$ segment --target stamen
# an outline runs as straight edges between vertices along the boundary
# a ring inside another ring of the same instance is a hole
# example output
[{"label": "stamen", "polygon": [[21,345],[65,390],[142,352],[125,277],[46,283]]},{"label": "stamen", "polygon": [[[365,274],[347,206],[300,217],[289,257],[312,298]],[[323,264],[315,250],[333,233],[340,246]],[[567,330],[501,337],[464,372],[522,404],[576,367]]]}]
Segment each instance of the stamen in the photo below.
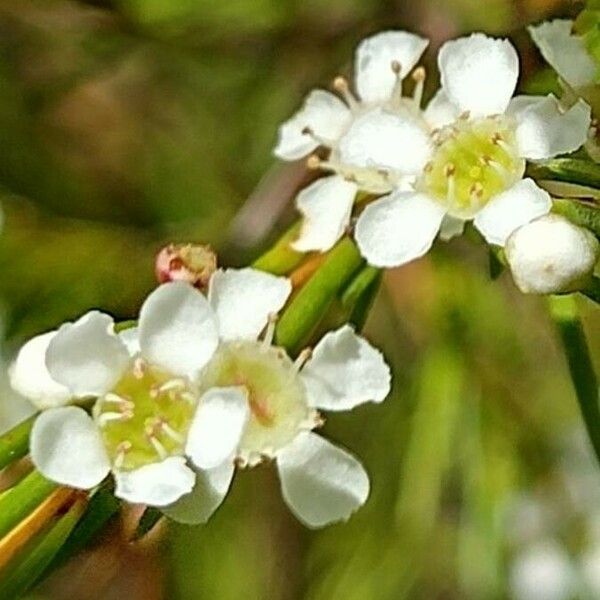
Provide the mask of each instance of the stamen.
[{"label": "stamen", "polygon": [[424,67],[420,66],[412,72],[412,77],[415,82],[415,87],[413,93],[413,101],[416,108],[420,108],[423,94],[424,86],[424,82],[426,78],[426,72]]},{"label": "stamen", "polygon": [[182,445],[185,440],[185,438],[178,432],[169,425],[166,421],[162,420],[160,423],[160,427],[163,432],[174,441]]},{"label": "stamen", "polygon": [[179,378],[175,378],[166,382],[159,387],[158,390],[161,393],[170,392],[168,391],[186,389],[186,384],[184,380]]},{"label": "stamen", "polygon": [[277,319],[277,314],[271,313],[268,318],[268,321],[263,339],[261,345],[261,349],[264,353],[272,344],[275,332],[275,327]]},{"label": "stamen", "polygon": [[299,372],[312,355],[312,348],[305,348],[300,352],[298,356],[294,362],[293,369],[294,367],[295,372]]},{"label": "stamen", "polygon": [[475,182],[471,187],[469,191],[471,203],[475,203],[479,201],[483,194],[484,190],[482,184],[479,182]]},{"label": "stamen", "polygon": [[121,412],[104,412],[100,414],[97,418],[98,425],[102,428],[112,421],[125,421],[131,419],[133,416],[133,412],[128,410]]},{"label": "stamen", "polygon": [[165,460],[169,455],[167,451],[160,441],[154,435],[150,435],[146,437],[153,447],[157,454],[161,460]]},{"label": "stamen", "polygon": [[302,134],[310,137],[316,142],[320,145],[329,146],[329,142],[314,132],[314,130],[309,126],[305,126],[302,130]]},{"label": "stamen", "polygon": [[100,398],[100,402],[103,404],[116,404],[122,408],[131,411],[135,408],[135,404],[130,400],[111,392],[109,392]]},{"label": "stamen", "polygon": [[193,405],[196,401],[196,396],[190,392],[184,392],[180,394],[177,397]]},{"label": "stamen", "polygon": [[345,77],[339,76],[334,79],[333,83],[333,87],[342,97],[346,102],[348,106],[352,111],[356,111],[359,107],[359,103],[350,90],[348,82]]},{"label": "stamen", "polygon": [[144,359],[138,358],[134,361],[133,370],[133,374],[136,379],[141,379],[144,377],[145,371],[145,364],[143,360]]},{"label": "stamen", "polygon": [[392,106],[398,107],[401,103],[403,90],[402,87],[402,80],[401,76],[402,66],[400,62],[394,59],[391,63],[391,68],[396,78],[392,92],[390,98]]},{"label": "stamen", "polygon": [[130,441],[124,440],[117,446],[116,450],[117,454],[114,463],[114,468],[118,470],[121,468],[124,462],[125,456],[132,448],[132,444]]},{"label": "stamen", "polygon": [[444,166],[444,174],[447,179],[447,187],[446,198],[448,203],[453,204],[455,201],[455,179],[454,175],[456,170],[454,164],[449,163]]}]

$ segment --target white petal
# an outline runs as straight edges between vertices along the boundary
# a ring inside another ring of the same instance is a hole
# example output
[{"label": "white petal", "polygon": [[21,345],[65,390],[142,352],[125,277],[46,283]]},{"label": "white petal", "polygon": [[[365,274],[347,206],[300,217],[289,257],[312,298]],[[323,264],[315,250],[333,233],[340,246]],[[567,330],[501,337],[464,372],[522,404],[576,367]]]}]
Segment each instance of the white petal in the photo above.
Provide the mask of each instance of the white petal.
[{"label": "white petal", "polygon": [[68,387],[74,396],[100,395],[109,390],[121,377],[129,362],[130,357],[126,347],[113,331],[114,322],[111,316],[92,310],[74,323],[69,323],[62,326],[49,344],[46,354],[46,365],[52,378],[58,382]]},{"label": "white petal", "polygon": [[439,236],[442,241],[448,241],[458,236],[462,235],[465,227],[465,221],[449,215],[445,215],[441,224]]},{"label": "white petal", "polygon": [[363,338],[357,335],[349,325],[345,325],[336,331],[327,333],[316,346],[311,357],[301,371],[301,375],[307,390],[309,404],[316,408],[335,411],[348,410],[366,402],[381,402],[389,395],[391,378],[390,370],[385,361],[383,355]]},{"label": "white petal", "polygon": [[166,459],[159,463],[152,463],[135,470],[115,472],[115,495],[128,502],[138,504],[143,504],[160,507],[170,505],[192,491],[195,483],[195,474],[187,465],[184,457],[174,456]]},{"label": "white petal", "polygon": [[[302,108],[279,128],[279,139],[273,154],[284,160],[295,160],[307,155],[319,146],[321,141],[330,146],[337,140],[347,126],[351,119],[351,114],[347,106],[336,96],[328,92],[320,90],[314,90],[308,95]],[[310,129],[314,135],[310,135],[306,128]]]},{"label": "white petal", "polygon": [[444,89],[440,88],[433,98],[429,102],[424,112],[424,117],[429,126],[433,129],[437,128],[441,128],[454,122],[460,116],[460,111],[454,104],[450,102]]},{"label": "white petal", "polygon": [[572,33],[573,20],[558,19],[548,22],[544,22],[536,26],[530,26],[528,30],[534,42],[545,59],[565,81],[575,88],[594,84],[596,80],[597,68],[593,59],[586,49],[583,38]]},{"label": "white petal", "polygon": [[100,483],[109,473],[110,465],[100,432],[90,416],[80,407],[66,407],[52,408],[42,412],[35,421],[31,432],[30,443],[31,458],[37,469],[47,478],[58,483],[76,488],[89,489]]},{"label": "white petal", "polygon": [[319,179],[300,192],[297,197],[296,204],[304,219],[299,237],[292,243],[292,247],[300,252],[315,251],[328,251],[342,236],[349,223],[357,189],[356,185],[338,176],[331,176]]},{"label": "white petal", "polygon": [[514,98],[509,107],[509,111],[517,120],[516,136],[520,157],[535,160],[553,157],[559,154],[569,153],[579,149],[586,140],[591,122],[591,109],[581,98],[566,112],[560,112],[558,100],[552,95],[545,97],[537,97],[523,96]]},{"label": "white petal", "polygon": [[419,174],[431,156],[433,149],[430,136],[423,125],[407,113],[402,115],[393,113],[381,108],[377,108],[355,119],[346,134],[341,138],[338,148],[340,162],[357,167],[377,169],[390,169],[401,175],[412,175]]},{"label": "white petal", "polygon": [[201,397],[189,431],[186,452],[196,466],[202,469],[210,469],[218,466],[227,461],[232,460],[249,417],[250,413],[246,390],[241,387],[229,387],[227,388],[212,388]]},{"label": "white petal", "polygon": [[366,102],[382,102],[389,99],[393,90],[397,77],[392,67],[392,63],[397,62],[400,66],[400,77],[405,78],[417,63],[428,45],[429,41],[417,35],[402,31],[386,31],[365,39],[359,45],[356,52],[355,65],[355,77],[357,90],[362,100]]},{"label": "white petal", "polygon": [[196,472],[196,482],[192,492],[180,498],[177,502],[162,509],[164,514],[175,521],[189,525],[193,525],[206,523],[223,501],[229,490],[234,474],[234,464],[230,462],[209,470]]},{"label": "white petal", "polygon": [[256,339],[267,324],[270,315],[278,313],[288,299],[292,289],[289,279],[272,275],[252,268],[220,270],[214,273],[210,280],[208,296],[209,301],[218,318],[219,333],[221,338],[226,340],[239,339]]},{"label": "white petal", "polygon": [[400,266],[425,254],[431,246],[438,232],[445,213],[443,208],[425,195],[408,192],[397,192],[369,205],[359,217],[355,231],[355,237],[361,253],[371,265],[382,267]]},{"label": "white petal", "polygon": [[162,285],[149,295],[141,309],[139,320],[139,341],[142,355],[150,362],[164,368],[174,374],[185,375],[193,378],[211,358],[218,344],[218,334],[217,321],[206,298],[196,289],[184,282],[173,282]]},{"label": "white petal", "polygon": [[126,347],[130,355],[134,356],[140,352],[139,335],[139,330],[137,326],[133,326],[121,331],[117,334]]},{"label": "white petal", "polygon": [[50,342],[58,332],[52,331],[33,338],[23,345],[9,371],[10,382],[13,389],[31,401],[37,408],[44,409],[64,405],[70,402],[72,395],[68,389],[54,380],[48,371],[45,360],[46,356],[46,351]]},{"label": "white petal", "polygon": [[277,463],[284,500],[299,520],[309,527],[318,528],[337,521],[346,520],[367,501],[370,488],[368,476],[361,464],[349,453],[311,432],[303,432],[277,455]]},{"label": "white petal", "polygon": [[516,86],[519,70],[518,56],[515,49],[508,40],[494,39],[476,32],[470,36],[447,42],[441,48],[438,57],[442,85],[448,97],[461,111],[469,111],[475,116],[484,116],[504,113]]},{"label": "white petal", "polygon": [[551,207],[551,199],[548,193],[540,188],[530,179],[524,179],[516,183],[513,187],[494,197],[490,201],[475,217],[474,224],[489,243],[503,246],[511,233],[521,226],[549,212]]}]

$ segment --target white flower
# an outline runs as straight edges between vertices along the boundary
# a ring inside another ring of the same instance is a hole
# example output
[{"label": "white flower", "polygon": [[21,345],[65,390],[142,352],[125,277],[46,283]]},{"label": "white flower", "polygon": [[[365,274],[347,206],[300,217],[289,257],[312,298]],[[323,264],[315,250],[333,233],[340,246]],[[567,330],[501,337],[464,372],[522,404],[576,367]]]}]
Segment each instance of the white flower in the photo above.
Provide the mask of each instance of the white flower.
[{"label": "white flower", "polygon": [[563,80],[573,88],[579,88],[595,84],[598,79],[598,68],[593,58],[587,50],[583,37],[573,32],[573,20],[557,19],[549,22],[543,22],[536,26],[530,26],[528,30],[534,42],[538,47],[542,55]]},{"label": "white flower", "polygon": [[[294,363],[283,349],[271,345],[271,329],[263,340],[244,334],[244,324],[241,319],[237,324],[232,321],[226,337],[198,381],[204,397],[192,426],[194,445],[187,448],[193,461],[205,469],[213,468],[229,456],[234,443],[236,464],[251,467],[266,459],[274,459],[277,465],[284,499],[296,516],[309,527],[318,527],[347,518],[366,501],[369,491],[369,478],[361,465],[352,455],[312,432],[322,422],[317,409],[337,411],[348,410],[366,402],[381,402],[390,392],[390,373],[382,355],[347,325],[322,337],[309,359],[303,352]],[[189,522],[194,519],[193,502],[184,498],[183,517]],[[228,271],[229,285],[234,285],[234,274]],[[232,402],[233,393],[241,402]],[[248,409],[251,417],[245,419]]]},{"label": "white flower", "polygon": [[[311,91],[299,112],[281,126],[275,155],[285,160],[295,160],[308,155],[320,146],[330,151],[326,161],[320,161],[315,155],[310,158],[309,165],[335,173],[312,184],[297,196],[297,207],[304,217],[304,224],[299,236],[291,245],[299,251],[328,251],[343,234],[349,223],[353,205],[358,191],[382,194],[411,182],[411,173],[423,167],[430,153],[430,139],[417,134],[428,131],[420,107],[425,72],[421,66],[414,70],[415,89],[412,98],[402,98],[402,82],[414,68],[428,44],[427,40],[413,34],[401,31],[387,31],[366,39],[358,46],[355,61],[355,87],[359,97],[353,96],[345,79],[338,77],[333,83],[345,101],[324,90]],[[423,141],[421,146],[404,142],[416,139]]]},{"label": "white flower", "polygon": [[600,253],[600,244],[593,234],[585,229],[577,226],[559,215],[548,215],[519,228],[509,238],[505,248],[505,252],[515,283],[523,293],[546,294],[572,292],[580,288],[592,274]]},{"label": "white flower", "polygon": [[[116,495],[130,502],[169,507],[183,496],[193,492],[198,515],[205,521],[224,496],[233,475],[233,451],[238,439],[234,430],[229,460],[204,470],[189,457],[198,443],[194,438],[198,414],[212,398],[200,398],[197,380],[202,370],[213,357],[221,339],[228,338],[234,320],[241,336],[257,336],[267,323],[270,314],[279,310],[287,299],[292,287],[287,279],[247,269],[235,272],[218,272],[213,276],[209,300],[188,284],[181,282],[169,283],[159,287],[147,298],[141,310],[138,327],[115,335],[112,317],[95,311],[25,344],[11,370],[13,387],[45,409],[35,421],[31,435],[31,456],[36,467],[48,478],[62,484],[84,489],[95,487],[112,471],[116,482]],[[243,407],[241,420],[249,418],[249,407],[236,388],[222,390],[222,396]],[[82,407],[69,404],[86,402],[88,398],[94,399],[91,417]]]},{"label": "white flower", "polygon": [[[415,180],[414,191],[398,190],[368,205],[358,219],[355,234],[361,252],[370,264],[381,267],[398,266],[427,253],[440,229],[445,239],[459,233],[464,222],[471,220],[489,243],[503,246],[511,233],[521,226],[549,212],[552,203],[549,195],[531,180],[523,177],[526,159],[544,159],[576,150],[585,142],[590,122],[590,107],[581,100],[564,113],[554,96],[542,97],[521,96],[511,99],[518,79],[518,58],[514,47],[506,40],[495,40],[480,33],[448,42],[440,50],[438,60],[441,75],[442,87],[425,111],[425,119],[436,128],[424,168],[412,171]],[[413,139],[404,141],[419,154],[427,144],[427,133],[415,129]]]},{"label": "white flower", "polygon": [[[36,420],[31,437],[32,460],[44,475],[63,484],[84,488],[95,487],[112,469],[116,482],[116,494],[126,500],[158,506],[170,517],[188,523],[205,522],[225,497],[233,476],[234,464],[254,466],[267,457],[276,459],[284,497],[292,510],[304,523],[315,527],[346,518],[366,501],[370,485],[365,471],[354,457],[311,432],[322,422],[316,409],[347,410],[368,401],[381,402],[390,390],[390,372],[381,354],[346,326],[323,337],[309,359],[305,352],[294,363],[282,349],[271,345],[275,315],[283,306],[292,290],[289,280],[250,269],[217,271],[210,279],[207,298],[184,282],[166,283],[150,295],[141,309],[136,336],[129,331],[115,335],[111,318],[96,311],[58,330],[48,344],[37,341],[37,355],[26,343],[12,371],[21,375],[12,382],[37,381],[33,389],[37,398],[44,398],[44,385],[54,400],[57,384],[65,387],[62,403],[97,396],[91,417],[79,406],[48,407]],[[264,338],[258,338],[269,322]]]}]

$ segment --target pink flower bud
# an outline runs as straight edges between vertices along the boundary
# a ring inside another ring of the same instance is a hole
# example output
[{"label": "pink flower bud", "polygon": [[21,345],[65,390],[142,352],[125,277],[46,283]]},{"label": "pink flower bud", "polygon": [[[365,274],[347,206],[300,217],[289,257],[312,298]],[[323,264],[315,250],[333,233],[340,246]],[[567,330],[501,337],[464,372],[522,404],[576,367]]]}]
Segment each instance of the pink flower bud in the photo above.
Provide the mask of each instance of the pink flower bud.
[{"label": "pink flower bud", "polygon": [[194,244],[170,244],[161,249],[156,258],[155,265],[155,271],[157,279],[161,283],[173,281],[185,281],[200,289],[205,289],[211,276],[217,268],[217,260],[216,255],[208,245]]}]

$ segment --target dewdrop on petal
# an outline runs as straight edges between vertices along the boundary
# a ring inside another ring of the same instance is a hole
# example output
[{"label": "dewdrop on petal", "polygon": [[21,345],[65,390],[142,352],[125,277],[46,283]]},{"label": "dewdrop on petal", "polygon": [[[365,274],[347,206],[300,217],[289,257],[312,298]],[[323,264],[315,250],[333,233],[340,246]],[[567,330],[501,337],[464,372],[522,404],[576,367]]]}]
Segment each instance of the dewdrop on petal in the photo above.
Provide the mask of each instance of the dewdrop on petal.
[{"label": "dewdrop on petal", "polygon": [[547,215],[519,228],[509,237],[505,249],[506,256],[516,285],[523,293],[540,294],[564,293],[578,290],[592,274],[600,253],[600,244],[593,234],[585,229],[577,226],[559,215]]},{"label": "dewdrop on petal", "polygon": [[155,264],[155,272],[159,283],[165,283],[173,281],[183,281],[190,284],[199,289],[206,289],[210,278],[217,268],[217,260],[216,255],[208,245],[198,244],[169,244],[160,250],[156,257]]}]

